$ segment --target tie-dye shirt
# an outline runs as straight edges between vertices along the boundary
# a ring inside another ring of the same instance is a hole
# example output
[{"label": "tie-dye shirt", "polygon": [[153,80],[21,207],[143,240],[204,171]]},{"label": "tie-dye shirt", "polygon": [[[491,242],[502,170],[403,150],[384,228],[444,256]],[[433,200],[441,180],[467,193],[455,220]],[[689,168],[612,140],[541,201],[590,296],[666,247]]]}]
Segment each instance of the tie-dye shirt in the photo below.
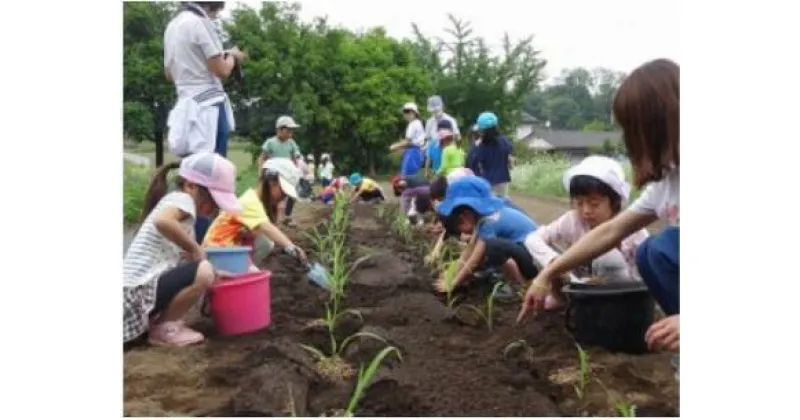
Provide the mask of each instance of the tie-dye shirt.
[{"label": "tie-dye shirt", "polygon": [[260,225],[266,222],[270,222],[269,218],[259,197],[254,189],[249,189],[238,198],[242,210],[240,215],[236,216],[223,212],[215,219],[209,228],[203,243],[204,247],[229,247],[247,245],[251,245],[253,241],[253,236],[252,231],[256,230]]}]

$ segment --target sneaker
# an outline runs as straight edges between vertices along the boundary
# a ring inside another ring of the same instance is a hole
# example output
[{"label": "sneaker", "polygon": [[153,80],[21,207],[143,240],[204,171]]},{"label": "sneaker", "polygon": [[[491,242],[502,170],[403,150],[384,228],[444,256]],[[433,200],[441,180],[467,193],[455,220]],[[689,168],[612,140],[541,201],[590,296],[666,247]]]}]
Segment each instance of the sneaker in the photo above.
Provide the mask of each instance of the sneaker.
[{"label": "sneaker", "polygon": [[205,340],[202,334],[187,327],[180,321],[173,322],[166,322],[152,326],[148,333],[148,342],[152,345],[156,346],[175,347],[181,347],[202,342]]}]

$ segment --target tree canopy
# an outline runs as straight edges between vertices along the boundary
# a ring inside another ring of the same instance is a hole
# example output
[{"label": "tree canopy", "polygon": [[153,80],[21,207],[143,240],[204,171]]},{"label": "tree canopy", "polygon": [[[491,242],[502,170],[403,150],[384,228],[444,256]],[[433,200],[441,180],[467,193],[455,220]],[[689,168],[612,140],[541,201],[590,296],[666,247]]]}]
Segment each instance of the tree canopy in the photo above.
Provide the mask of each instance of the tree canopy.
[{"label": "tree canopy", "polygon": [[[544,89],[540,88],[546,62],[535,48],[533,37],[514,41],[507,36],[500,40],[502,47],[500,53],[493,53],[489,46],[493,41],[474,35],[470,24],[451,15],[445,38],[429,37],[412,24],[413,36],[402,40],[390,37],[381,26],[358,32],[330,25],[323,17],[306,23],[299,18],[300,4],[287,2],[264,2],[258,7],[238,6],[224,26],[231,42],[248,53],[249,59],[243,64],[244,82],[226,81],[226,87],[235,109],[236,136],[249,142],[255,154],[260,144],[273,133],[276,118],[283,114],[291,115],[302,125],[295,137],[304,153],[333,153],[340,169],[356,169],[370,173],[389,169],[388,146],[402,137],[405,124],[400,110],[404,102],[416,101],[425,119],[427,97],[438,93],[444,100],[446,109],[464,127],[472,123],[480,112],[490,110],[499,115],[502,129],[510,131],[517,125],[523,109],[540,119],[548,119],[556,126],[583,128],[593,121],[608,122],[610,96],[618,81],[616,73],[597,71],[593,73],[580,69],[565,73],[560,84]],[[128,139],[156,141],[159,165],[166,114],[174,102],[174,90],[163,74],[163,30],[177,9],[177,3],[126,2],[124,6],[124,135]]]}]

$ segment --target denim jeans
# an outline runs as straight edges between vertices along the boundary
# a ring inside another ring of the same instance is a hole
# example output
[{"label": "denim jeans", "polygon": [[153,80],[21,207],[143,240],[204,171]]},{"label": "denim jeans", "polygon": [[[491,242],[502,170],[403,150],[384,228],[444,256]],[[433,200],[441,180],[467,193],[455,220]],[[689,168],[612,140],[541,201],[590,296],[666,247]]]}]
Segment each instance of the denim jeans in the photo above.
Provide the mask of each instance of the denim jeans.
[{"label": "denim jeans", "polygon": [[[217,133],[215,147],[215,153],[227,158],[229,132],[230,134],[230,125],[227,116],[225,102],[224,102],[217,105],[219,111]],[[198,243],[202,243],[203,239],[211,223],[210,219],[198,215],[195,224],[195,229],[196,239]]]},{"label": "denim jeans", "polygon": [[679,227],[667,227],[659,234],[649,238],[638,247],[636,255],[636,262],[639,272],[653,297],[659,304],[666,315],[680,314],[679,305],[679,280],[680,276],[679,263]]}]

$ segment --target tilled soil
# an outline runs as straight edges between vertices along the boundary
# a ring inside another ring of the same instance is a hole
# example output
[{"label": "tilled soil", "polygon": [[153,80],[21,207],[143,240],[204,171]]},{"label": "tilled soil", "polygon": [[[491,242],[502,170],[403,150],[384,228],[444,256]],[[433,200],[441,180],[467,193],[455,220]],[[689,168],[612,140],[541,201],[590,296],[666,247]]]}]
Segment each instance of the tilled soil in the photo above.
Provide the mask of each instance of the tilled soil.
[{"label": "tilled soil", "polygon": [[[395,237],[384,221],[377,220],[373,207],[359,205],[354,208],[355,218],[350,228],[348,243],[353,259],[366,254],[375,255],[355,270],[347,290],[346,307],[360,311],[364,318],[346,317],[335,333],[341,339],[357,331],[375,332],[402,352],[402,362],[393,359],[385,362],[356,411],[357,416],[543,416],[616,415],[615,406],[620,400],[637,405],[637,416],[677,416],[679,392],[667,354],[630,355],[616,354],[593,348],[588,349],[593,378],[579,401],[573,386],[578,382],[578,360],[574,342],[565,328],[563,313],[544,314],[517,327],[514,321],[520,302],[495,303],[492,331],[481,318],[454,316],[431,286],[436,274],[421,264],[424,246],[411,247]],[[140,345],[124,353],[125,414],[136,416],[184,415],[201,416],[312,416],[336,414],[347,406],[356,379],[329,379],[321,374],[312,356],[298,344],[307,344],[323,350],[329,348],[327,332],[314,321],[322,316],[327,295],[304,278],[303,270],[290,258],[282,255],[269,257],[265,266],[272,271],[272,326],[261,332],[231,339],[217,335],[210,320],[197,315],[191,324],[209,337],[205,344],[188,349],[159,349]],[[355,368],[370,361],[386,344],[367,339],[354,341],[343,353],[343,359]],[[304,219],[298,218],[302,230],[324,217],[328,209],[316,209]],[[479,304],[487,290],[472,292],[461,302]],[[510,343],[523,339],[528,345],[504,352]]]}]

